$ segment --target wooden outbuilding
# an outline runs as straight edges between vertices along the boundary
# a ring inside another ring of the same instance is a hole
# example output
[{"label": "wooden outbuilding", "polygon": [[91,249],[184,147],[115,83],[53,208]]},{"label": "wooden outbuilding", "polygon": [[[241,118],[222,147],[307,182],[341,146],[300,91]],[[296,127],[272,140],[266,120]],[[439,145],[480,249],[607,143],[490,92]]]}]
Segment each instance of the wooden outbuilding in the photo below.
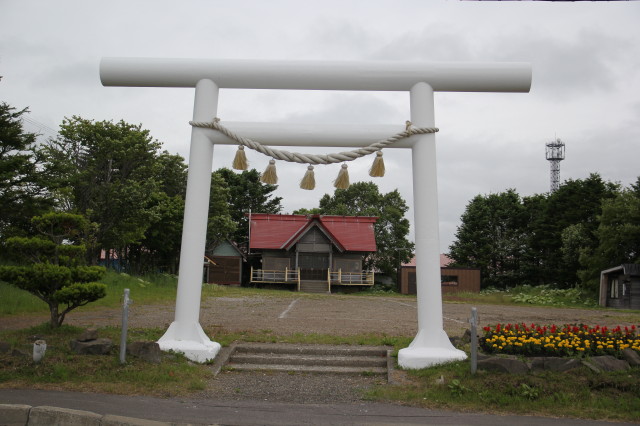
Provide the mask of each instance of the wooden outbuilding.
[{"label": "wooden outbuilding", "polygon": [[623,309],[631,309],[640,310],[640,264],[624,264],[602,271],[601,270],[599,302],[600,306]]},{"label": "wooden outbuilding", "polygon": [[[453,261],[447,256],[441,253],[440,257],[441,277],[441,283],[442,293],[469,292],[479,293],[480,289],[480,268],[460,268],[447,266]],[[398,288],[401,294],[416,294],[416,264],[414,258],[408,263],[400,266],[398,276]]]},{"label": "wooden outbuilding", "polygon": [[365,256],[376,251],[374,228],[377,217],[317,215],[250,214],[250,225],[249,248],[251,256],[257,255],[260,257],[258,265],[251,268],[250,281],[254,283],[278,283],[295,285],[297,290],[310,291],[331,292],[331,288],[337,286],[371,286],[375,283],[373,271],[362,270]]},{"label": "wooden outbuilding", "polygon": [[237,246],[231,241],[226,240],[221,242],[210,252],[205,255],[204,272],[204,282],[212,284],[241,286],[243,277],[243,265],[246,260],[245,256]]}]

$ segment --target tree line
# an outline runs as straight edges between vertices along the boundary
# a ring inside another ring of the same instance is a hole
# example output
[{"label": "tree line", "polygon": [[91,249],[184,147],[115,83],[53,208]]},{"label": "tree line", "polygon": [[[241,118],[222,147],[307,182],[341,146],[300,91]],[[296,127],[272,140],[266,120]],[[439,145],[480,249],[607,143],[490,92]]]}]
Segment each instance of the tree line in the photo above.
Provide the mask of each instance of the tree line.
[{"label": "tree line", "polygon": [[482,288],[495,287],[504,289],[522,284],[536,285],[549,284],[559,288],[579,286],[593,293],[598,291],[600,270],[626,263],[640,263],[640,178],[627,188],[615,183],[604,181],[599,174],[593,173],[585,179],[567,180],[555,192],[522,197],[513,189],[494,194],[477,195],[466,206],[449,253],[457,266],[481,268]]}]

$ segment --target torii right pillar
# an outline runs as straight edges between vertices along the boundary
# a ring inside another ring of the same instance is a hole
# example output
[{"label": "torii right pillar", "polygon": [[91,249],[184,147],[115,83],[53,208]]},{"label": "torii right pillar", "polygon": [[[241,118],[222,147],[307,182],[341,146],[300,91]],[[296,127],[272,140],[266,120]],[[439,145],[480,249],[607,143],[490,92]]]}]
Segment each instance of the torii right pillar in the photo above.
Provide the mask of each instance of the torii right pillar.
[{"label": "torii right pillar", "polygon": [[[418,332],[409,347],[400,350],[398,354],[398,363],[402,368],[417,369],[452,361],[466,359],[466,354],[452,345],[444,329],[443,322],[439,238],[439,228],[436,151],[435,133],[416,136],[412,148],[413,188],[415,240],[415,257],[420,263],[416,265],[417,314]],[[410,91],[411,123],[417,127],[435,127],[434,92],[431,86],[423,81],[414,85]]]}]

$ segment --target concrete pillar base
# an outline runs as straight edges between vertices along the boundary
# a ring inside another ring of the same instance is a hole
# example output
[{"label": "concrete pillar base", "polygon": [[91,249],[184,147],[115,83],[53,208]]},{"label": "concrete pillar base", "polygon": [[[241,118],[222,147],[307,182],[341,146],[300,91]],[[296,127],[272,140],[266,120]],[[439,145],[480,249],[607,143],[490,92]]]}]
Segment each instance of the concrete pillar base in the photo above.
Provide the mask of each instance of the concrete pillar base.
[{"label": "concrete pillar base", "polygon": [[419,369],[455,361],[464,360],[468,357],[465,352],[457,349],[452,345],[445,331],[441,329],[433,329],[423,330],[419,331],[409,347],[400,350],[398,354],[398,363],[400,367],[410,369]]},{"label": "concrete pillar base", "polygon": [[465,360],[468,356],[463,351],[453,348],[421,347],[409,347],[400,350],[398,354],[398,363],[400,367],[407,369],[419,369],[455,361]]},{"label": "concrete pillar base", "polygon": [[[178,322],[174,321],[170,326],[158,343],[162,351],[173,351],[183,353],[189,360],[200,363],[204,363],[214,359],[222,346],[218,343],[210,340],[203,331],[199,323],[182,324]],[[184,336],[188,336],[185,340]]]}]

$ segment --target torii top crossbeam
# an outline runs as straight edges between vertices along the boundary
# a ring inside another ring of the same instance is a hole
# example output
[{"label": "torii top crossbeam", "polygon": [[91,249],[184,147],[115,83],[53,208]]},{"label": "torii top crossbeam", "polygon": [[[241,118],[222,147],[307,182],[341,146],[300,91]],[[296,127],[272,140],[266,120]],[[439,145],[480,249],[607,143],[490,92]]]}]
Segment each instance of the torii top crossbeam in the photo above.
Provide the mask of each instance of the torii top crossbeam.
[{"label": "torii top crossbeam", "polygon": [[[532,78],[531,65],[523,63],[417,63],[393,62],[295,61],[132,58],[103,58],[100,65],[100,76],[104,86],[155,87],[176,87],[195,88],[194,121],[208,121],[216,117],[219,88],[258,89],[379,91],[408,91],[410,95],[411,122],[418,127],[435,127],[434,91],[467,92],[529,92]],[[409,347],[401,350],[398,355],[398,363],[404,368],[420,368],[439,363],[466,358],[465,354],[452,346],[443,328],[439,254],[439,230],[435,134],[412,135],[398,146],[412,149],[413,191],[415,236],[418,333]],[[205,361],[215,357],[221,345],[207,338],[199,323],[202,257],[204,253],[213,150],[213,143],[232,143],[211,129],[193,128],[192,132],[175,319],[159,343],[163,350],[176,350],[197,361]],[[364,146],[402,130],[393,125],[373,125],[365,131],[358,125],[324,125],[304,129],[299,124],[235,123],[233,130],[248,130],[243,136],[269,143],[278,142],[289,145],[344,146]]]},{"label": "torii top crossbeam", "polygon": [[100,75],[103,86],[153,87],[195,87],[198,81],[209,78],[220,88],[313,90],[384,91],[409,91],[413,85],[419,82],[426,82],[436,91],[465,92],[529,92],[531,83],[531,65],[526,63],[413,63],[377,61],[354,62],[340,61],[285,61],[251,60],[181,59],[139,58],[103,58],[100,65]]}]

